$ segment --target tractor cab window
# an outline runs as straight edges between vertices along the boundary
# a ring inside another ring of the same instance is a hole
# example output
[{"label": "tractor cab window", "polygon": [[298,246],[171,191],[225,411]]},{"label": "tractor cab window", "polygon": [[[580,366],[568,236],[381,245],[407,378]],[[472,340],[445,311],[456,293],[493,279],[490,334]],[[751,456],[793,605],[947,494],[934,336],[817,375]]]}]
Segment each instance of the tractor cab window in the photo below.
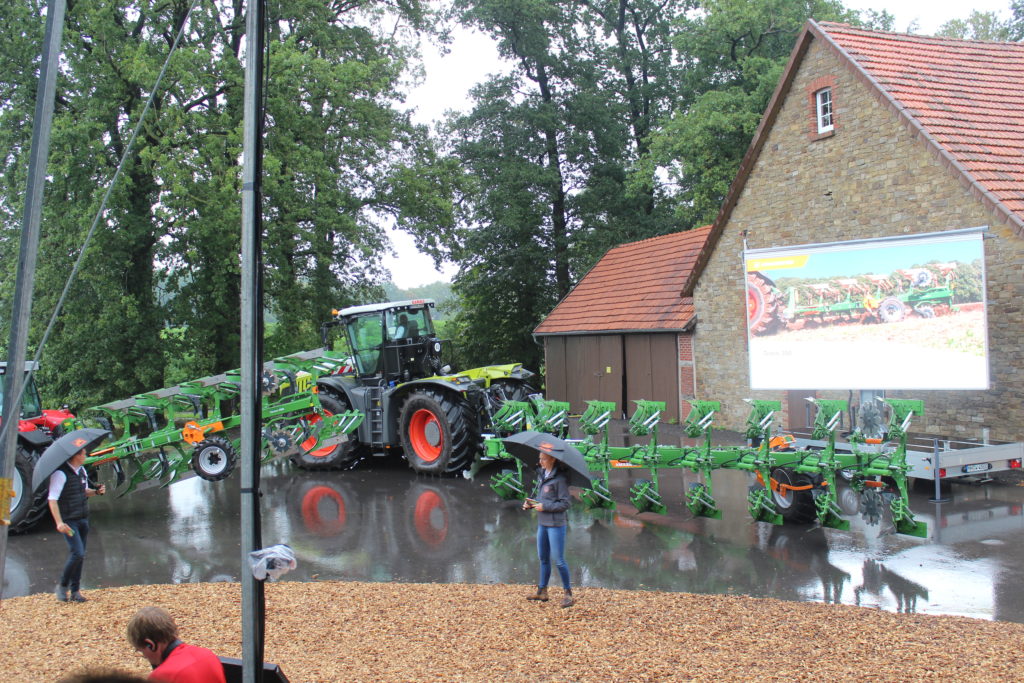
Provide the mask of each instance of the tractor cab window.
[{"label": "tractor cab window", "polygon": [[396,340],[403,339],[414,339],[431,333],[425,308],[394,311],[387,311],[387,327],[390,339]]},{"label": "tractor cab window", "polygon": [[[22,418],[31,418],[36,417],[42,414],[42,407],[37,387],[36,387],[34,376],[27,379],[27,383],[24,387],[20,414]],[[3,398],[5,390],[5,384],[6,374],[0,371],[0,417],[2,417],[3,403]]]},{"label": "tractor cab window", "polygon": [[353,319],[349,326],[350,344],[353,349],[358,372],[361,375],[377,374],[383,341],[382,315],[378,312],[359,316]]}]

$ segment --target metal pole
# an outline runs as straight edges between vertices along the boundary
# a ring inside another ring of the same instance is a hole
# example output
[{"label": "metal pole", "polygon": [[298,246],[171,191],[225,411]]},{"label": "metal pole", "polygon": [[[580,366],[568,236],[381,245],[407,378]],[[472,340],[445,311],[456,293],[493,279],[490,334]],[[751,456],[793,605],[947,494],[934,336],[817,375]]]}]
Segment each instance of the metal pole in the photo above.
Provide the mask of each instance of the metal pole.
[{"label": "metal pole", "polygon": [[[934,489],[934,497],[928,501],[937,504],[945,502],[949,502],[950,498],[943,498],[941,495],[941,476],[940,472],[941,466],[941,459],[939,445],[939,439],[935,438],[933,441],[933,456],[932,461],[933,467]],[[936,525],[938,525],[938,519],[936,519]],[[937,511],[936,518],[939,515]]]},{"label": "metal pole", "polygon": [[264,0],[250,0],[247,8],[243,148],[242,226],[241,339],[241,559],[243,661],[242,680],[251,683],[262,680],[264,648],[264,585],[253,576],[248,563],[249,553],[261,548],[259,472],[261,440],[261,382],[263,329],[262,308],[261,189],[263,113],[263,64],[265,11]]},{"label": "metal pole", "polygon": [[[7,486],[0,486],[0,495],[6,495],[15,473],[17,426],[23,389],[28,331],[31,313],[31,302],[40,235],[41,211],[55,97],[55,89],[66,4],[66,0],[50,0],[47,10],[40,75],[37,92],[19,257],[12,310],[5,388],[2,411],[4,417],[0,434],[0,477]],[[8,535],[8,526],[0,524],[0,589],[3,585]],[[34,492],[25,487],[23,495],[31,498]]]}]

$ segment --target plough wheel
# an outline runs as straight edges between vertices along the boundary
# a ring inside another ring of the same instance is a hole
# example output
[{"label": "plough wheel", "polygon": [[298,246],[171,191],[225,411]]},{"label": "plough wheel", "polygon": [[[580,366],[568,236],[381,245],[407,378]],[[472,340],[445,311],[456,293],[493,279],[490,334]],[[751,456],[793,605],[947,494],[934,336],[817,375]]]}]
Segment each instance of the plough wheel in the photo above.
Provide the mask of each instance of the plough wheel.
[{"label": "plough wheel", "polygon": [[191,466],[198,476],[208,481],[219,481],[228,477],[234,469],[237,458],[235,448],[229,439],[218,436],[212,436],[200,442],[194,447],[191,462]]},{"label": "plough wheel", "polygon": [[[347,441],[334,446],[328,446],[313,450],[316,440],[312,436],[300,445],[300,452],[291,456],[292,462],[298,467],[308,470],[347,469],[355,465],[363,455],[363,451],[355,433],[350,433]],[[319,398],[322,408],[328,416],[339,414],[349,410],[347,404],[336,395],[325,391],[320,391]],[[318,421],[320,416],[315,416]]]},{"label": "plough wheel", "polygon": [[906,313],[904,305],[900,300],[894,297],[888,297],[881,302],[878,311],[879,318],[884,322],[888,323],[901,322],[905,317]]},{"label": "plough wheel", "polygon": [[795,524],[803,524],[813,522],[816,518],[816,509],[812,492],[812,480],[808,475],[795,472],[788,468],[777,468],[771,472],[772,481],[772,492],[777,512],[781,515],[784,521]]},{"label": "plough wheel", "polygon": [[400,430],[404,455],[411,468],[418,472],[433,474],[451,474],[461,471],[471,464],[474,453],[475,434],[471,427],[473,423],[467,414],[468,408],[464,401],[440,392],[428,390],[411,394],[401,409]]},{"label": "plough wheel", "polygon": [[775,331],[779,321],[777,316],[778,300],[771,283],[759,273],[752,272],[747,275],[746,289],[747,297],[747,320],[750,333],[755,334],[767,334]]}]

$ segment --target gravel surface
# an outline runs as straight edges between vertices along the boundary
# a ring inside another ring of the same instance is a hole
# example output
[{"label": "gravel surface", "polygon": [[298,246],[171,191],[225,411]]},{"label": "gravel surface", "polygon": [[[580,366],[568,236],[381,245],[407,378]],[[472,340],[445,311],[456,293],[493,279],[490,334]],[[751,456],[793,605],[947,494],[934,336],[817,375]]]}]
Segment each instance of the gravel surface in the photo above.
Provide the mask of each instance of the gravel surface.
[{"label": "gravel surface", "polygon": [[[292,683],[315,681],[629,681],[813,680],[902,681],[913,680],[1024,681],[1024,625],[957,617],[892,613],[859,607],[726,596],[580,588],[574,608],[560,609],[561,589],[553,589],[550,603],[525,602],[530,587],[511,585],[419,584],[284,581],[267,585],[266,660],[278,663]],[[5,683],[51,681],[88,666],[115,667],[145,676],[149,666],[132,651],[125,638],[126,623],[137,608],[152,604],[168,608],[176,617],[183,639],[231,657],[241,657],[240,584],[215,583],[141,586],[89,591],[87,604],[59,604],[50,593],[10,599],[0,602],[0,676]]]}]

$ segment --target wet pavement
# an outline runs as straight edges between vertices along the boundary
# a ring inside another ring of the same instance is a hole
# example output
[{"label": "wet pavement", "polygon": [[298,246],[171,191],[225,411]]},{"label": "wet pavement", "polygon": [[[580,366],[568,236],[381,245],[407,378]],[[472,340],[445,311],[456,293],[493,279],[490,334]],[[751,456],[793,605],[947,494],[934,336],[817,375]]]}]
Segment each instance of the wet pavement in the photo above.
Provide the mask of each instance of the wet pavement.
[{"label": "wet pavement", "polygon": [[[720,520],[694,518],[683,505],[683,493],[697,475],[662,469],[661,491],[669,507],[667,515],[635,514],[626,494],[632,480],[646,477],[645,470],[613,471],[612,489],[617,511],[585,511],[578,503],[571,512],[566,555],[576,584],[590,587],[747,595],[801,601],[840,602],[897,611],[959,615],[1024,623],[1024,594],[1018,589],[1024,579],[1024,488],[1011,481],[952,486],[949,503],[933,505],[929,487],[912,493],[911,510],[930,527],[926,540],[895,534],[885,512],[865,516],[858,495],[846,488],[838,499],[852,526],[848,532],[810,526],[780,527],[749,521],[745,496],[752,476],[740,471],[715,471],[712,485],[724,517]],[[295,551],[299,566],[283,578],[296,581],[345,580],[414,582],[535,583],[534,514],[522,511],[515,502],[500,501],[488,486],[489,468],[474,480],[417,477],[402,463],[374,460],[370,466],[347,472],[312,473],[275,462],[262,468],[264,546],[285,542]],[[141,584],[239,580],[240,478],[237,473],[225,482],[211,483],[195,478],[117,498],[94,499],[83,589]],[[48,521],[35,532],[9,538],[3,598],[50,591],[64,561],[67,546]]]}]

